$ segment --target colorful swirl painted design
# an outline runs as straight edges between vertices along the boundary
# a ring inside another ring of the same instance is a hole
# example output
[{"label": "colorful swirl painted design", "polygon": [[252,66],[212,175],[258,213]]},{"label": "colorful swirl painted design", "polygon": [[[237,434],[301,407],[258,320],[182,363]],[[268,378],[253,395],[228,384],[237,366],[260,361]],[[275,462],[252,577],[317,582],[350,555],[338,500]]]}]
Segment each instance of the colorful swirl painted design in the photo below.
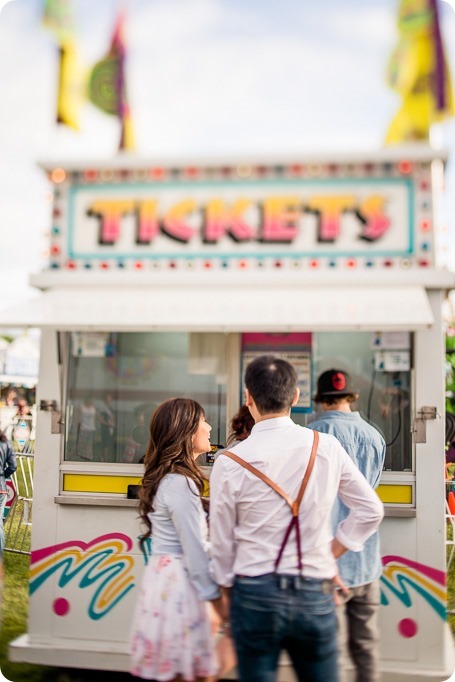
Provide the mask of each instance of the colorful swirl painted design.
[{"label": "colorful swirl painted design", "polygon": [[[131,538],[121,533],[111,533],[100,536],[89,542],[73,540],[33,551],[31,558],[30,581],[30,595],[34,594],[50,576],[58,575],[57,587],[64,588],[71,583],[81,589],[87,589],[90,593],[88,616],[95,621],[104,617],[134,588],[135,582],[133,571],[135,559],[131,552],[133,545]],[[446,619],[446,579],[445,572],[397,555],[389,555],[382,558],[383,568],[381,579],[381,606],[386,607],[398,599],[405,608],[411,607],[416,594],[426,602],[442,620]],[[412,618],[404,618],[398,624],[398,631],[404,638],[412,637],[417,633],[418,625]],[[52,607],[56,615],[65,616],[70,612],[71,604],[66,598],[60,597],[54,600]],[[142,558],[145,565],[153,549],[149,538],[142,549]]]},{"label": "colorful swirl painted design", "polygon": [[[30,595],[37,591],[48,578],[55,574],[59,574],[57,586],[63,588],[72,582],[82,589],[92,590],[87,613],[92,620],[99,620],[112,610],[134,586],[134,576],[132,572],[134,565],[134,557],[130,554],[133,544],[129,537],[120,533],[110,533],[96,538],[90,542],[72,540],[56,545],[33,551],[31,557],[30,580]],[[64,598],[58,598],[53,603],[53,611],[60,616],[66,616],[70,610],[70,603]]]},{"label": "colorful swirl painted design", "polygon": [[[390,555],[382,557],[383,569],[381,580],[381,606],[388,606],[391,599],[396,598],[407,608],[411,607],[413,603],[413,591],[426,601],[441,619],[446,620],[446,577],[445,572],[417,562],[395,555]],[[408,638],[417,635],[418,626],[416,621],[411,618],[404,618],[398,624],[398,631],[404,637]]]}]

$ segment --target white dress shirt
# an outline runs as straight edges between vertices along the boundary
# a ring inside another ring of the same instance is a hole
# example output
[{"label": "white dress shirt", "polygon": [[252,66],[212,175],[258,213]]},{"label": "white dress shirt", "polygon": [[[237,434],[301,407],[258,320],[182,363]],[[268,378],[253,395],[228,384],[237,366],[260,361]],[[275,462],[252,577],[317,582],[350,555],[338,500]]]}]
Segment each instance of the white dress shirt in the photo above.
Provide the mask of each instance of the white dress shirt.
[{"label": "white dress shirt", "polygon": [[[216,460],[210,478],[210,531],[212,550],[212,572],[217,584],[231,587],[235,575],[256,576],[272,572],[287,527],[292,517],[289,505],[270,487],[239,464],[221,454]],[[337,574],[337,566],[330,548],[333,537],[331,513],[337,494],[350,511],[349,516],[336,529],[336,538],[351,551],[360,551],[368,537],[378,528],[383,516],[383,504],[335,437],[321,433],[314,467],[300,507],[299,516],[303,565],[302,576],[329,580]],[[262,420],[255,424],[250,436],[232,449],[234,453],[264,473],[294,500],[297,496],[309,459],[313,442],[313,432],[294,423],[289,416]],[[286,546],[278,569],[279,573],[298,574],[296,538],[293,530]]]}]

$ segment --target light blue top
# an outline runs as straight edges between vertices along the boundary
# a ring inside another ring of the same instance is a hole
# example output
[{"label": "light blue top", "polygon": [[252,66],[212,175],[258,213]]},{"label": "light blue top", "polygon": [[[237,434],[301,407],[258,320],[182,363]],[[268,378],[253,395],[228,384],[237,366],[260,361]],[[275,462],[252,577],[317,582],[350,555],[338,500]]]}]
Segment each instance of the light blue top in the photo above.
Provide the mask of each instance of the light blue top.
[{"label": "light blue top", "polygon": [[[308,425],[308,428],[335,436],[347,452],[373,488],[378,486],[384,463],[386,444],[379,432],[361,417],[359,412],[345,412],[332,410],[324,412]],[[378,533],[376,531],[366,542],[363,550],[359,552],[348,551],[338,561],[339,573],[343,582],[349,587],[354,587],[370,583],[380,577],[382,568]],[[348,514],[349,510],[338,498],[333,509],[333,525],[335,529],[338,525]]]},{"label": "light blue top", "polygon": [[200,496],[194,481],[180,474],[167,474],[160,483],[153,502],[154,511],[150,512],[148,516],[152,524],[153,555],[169,554],[174,555],[183,555],[186,569],[201,601],[212,600],[220,596],[219,587],[210,576],[209,571],[210,560],[209,556],[208,527]]}]

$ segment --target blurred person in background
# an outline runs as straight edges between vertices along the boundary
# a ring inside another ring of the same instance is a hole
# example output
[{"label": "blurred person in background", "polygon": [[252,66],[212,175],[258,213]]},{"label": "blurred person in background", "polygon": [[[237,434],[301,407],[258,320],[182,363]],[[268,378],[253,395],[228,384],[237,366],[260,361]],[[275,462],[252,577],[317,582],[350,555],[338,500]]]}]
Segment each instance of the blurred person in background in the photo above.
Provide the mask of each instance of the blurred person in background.
[{"label": "blurred person in background", "polygon": [[230,424],[230,432],[227,441],[226,447],[217,451],[215,455],[215,459],[227,449],[225,448],[233,447],[244,440],[250,435],[252,427],[254,426],[254,420],[250,413],[249,409],[246,405],[242,405],[237,413],[233,417]]},{"label": "blurred person in background", "polygon": [[0,561],[1,568],[3,565],[4,533],[3,519],[4,521],[4,512],[8,496],[8,488],[5,480],[8,478],[16,471],[17,467],[15,456],[11,442],[7,439],[5,434],[0,429]]},{"label": "blurred person in background", "polygon": [[17,392],[15,388],[10,388],[6,396],[5,403],[6,406],[16,406],[17,404],[17,398],[18,400]]},{"label": "blurred person in background", "polygon": [[17,406],[18,408],[16,413],[16,417],[26,417],[30,416],[30,408],[26,399],[24,398],[19,398],[17,402]]},{"label": "blurred person in background", "polygon": [[122,462],[127,463],[143,463],[145,455],[146,447],[149,437],[146,421],[146,415],[144,406],[142,404],[134,410],[133,417],[134,419],[131,432],[126,440],[125,446],[122,458]]},{"label": "blurred person in background", "polygon": [[231,421],[231,430],[227,442],[226,447],[233,447],[247,438],[250,434],[255,422],[247,405],[242,405],[239,410],[234,416]]},{"label": "blurred person in background", "polygon": [[[339,593],[337,610],[340,656],[340,682],[346,682],[350,658],[354,665],[356,682],[376,682],[380,681],[379,662],[379,639],[378,616],[380,601],[380,579],[382,568],[379,541],[379,536],[376,531],[366,542],[363,549],[357,552],[348,552],[338,559],[339,574],[343,583],[349,588],[348,593]],[[314,401],[322,406],[323,413],[307,426],[317,431],[335,436],[371,486],[376,489],[379,483],[384,464],[386,444],[380,433],[360,416],[360,412],[352,410],[351,406],[359,397],[354,388],[351,377],[346,371],[334,368],[324,372],[319,376]],[[348,517],[349,509],[338,497],[333,510],[333,525],[334,529]]]},{"label": "blurred person in background", "polygon": [[111,462],[115,461],[115,421],[112,395],[109,392],[106,396],[103,404],[99,411],[100,432],[101,446],[101,462]]},{"label": "blurred person in background", "polygon": [[88,397],[82,403],[76,410],[77,435],[76,440],[76,456],[80,459],[90,461],[94,460],[94,440],[97,427],[97,410],[94,402],[92,398]]}]

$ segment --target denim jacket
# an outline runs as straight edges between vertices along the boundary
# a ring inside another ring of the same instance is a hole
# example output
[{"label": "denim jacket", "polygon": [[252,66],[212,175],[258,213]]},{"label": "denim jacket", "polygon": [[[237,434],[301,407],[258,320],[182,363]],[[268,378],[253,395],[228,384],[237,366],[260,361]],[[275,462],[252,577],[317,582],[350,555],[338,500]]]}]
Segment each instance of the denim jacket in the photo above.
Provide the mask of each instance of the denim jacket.
[{"label": "denim jacket", "polygon": [[17,469],[16,459],[10,441],[4,440],[6,441],[0,440],[0,493],[4,493],[7,492],[6,479],[12,475]]},{"label": "denim jacket", "polygon": [[[324,412],[307,426],[311,429],[334,435],[339,441],[373,488],[378,486],[384,463],[386,447],[385,441],[378,431],[361,417],[359,412],[344,412],[333,410]],[[354,587],[370,583],[379,578],[382,570],[378,532],[376,532],[366,542],[362,551],[358,552],[347,551],[338,561],[339,574],[344,583],[349,587]],[[338,499],[334,506],[332,518],[334,530],[348,514],[348,508]]]}]

